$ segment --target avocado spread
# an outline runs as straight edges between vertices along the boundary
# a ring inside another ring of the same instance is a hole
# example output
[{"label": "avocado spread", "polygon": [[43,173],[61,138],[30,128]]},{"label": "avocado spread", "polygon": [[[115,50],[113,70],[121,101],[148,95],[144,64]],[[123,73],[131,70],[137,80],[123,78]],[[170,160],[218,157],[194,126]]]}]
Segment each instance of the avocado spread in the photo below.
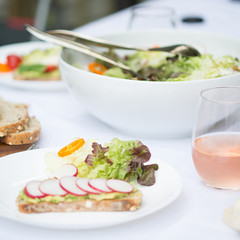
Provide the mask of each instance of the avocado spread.
[{"label": "avocado spread", "polygon": [[43,65],[39,64],[29,65],[25,65],[21,64],[15,71],[17,75],[21,75],[23,78],[28,79],[44,78],[45,79],[60,79],[60,73],[58,68],[55,70],[49,72],[45,72],[46,67]]},{"label": "avocado spread", "polygon": [[20,196],[22,200],[27,201],[25,202],[36,204],[42,202],[56,203],[63,202],[72,202],[76,201],[93,200],[98,200],[96,201],[111,199],[118,199],[126,197],[129,197],[136,194],[138,191],[140,195],[140,193],[135,187],[132,193],[122,193],[116,192],[110,193],[90,194],[88,194],[84,196],[77,196],[70,194],[68,194],[64,196],[48,196],[40,198],[31,198],[26,195],[25,196],[24,190],[20,191],[19,197]]}]

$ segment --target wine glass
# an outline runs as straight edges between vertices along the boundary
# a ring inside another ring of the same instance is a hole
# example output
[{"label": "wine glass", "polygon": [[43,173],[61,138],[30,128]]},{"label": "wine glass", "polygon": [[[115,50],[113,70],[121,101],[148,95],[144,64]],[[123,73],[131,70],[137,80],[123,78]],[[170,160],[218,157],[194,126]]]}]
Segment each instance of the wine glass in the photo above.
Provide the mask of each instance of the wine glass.
[{"label": "wine glass", "polygon": [[195,167],[199,175],[205,184],[212,187],[220,189],[232,189],[230,190],[240,189],[240,87],[219,87],[205,90],[204,89],[201,93],[200,103],[196,120],[192,136],[192,155]]},{"label": "wine glass", "polygon": [[170,7],[166,6],[162,6],[151,4],[144,4],[140,5],[132,6],[131,11],[131,15],[128,28],[131,30],[134,29],[156,29],[169,28],[173,28],[176,26],[175,17],[175,11]]}]

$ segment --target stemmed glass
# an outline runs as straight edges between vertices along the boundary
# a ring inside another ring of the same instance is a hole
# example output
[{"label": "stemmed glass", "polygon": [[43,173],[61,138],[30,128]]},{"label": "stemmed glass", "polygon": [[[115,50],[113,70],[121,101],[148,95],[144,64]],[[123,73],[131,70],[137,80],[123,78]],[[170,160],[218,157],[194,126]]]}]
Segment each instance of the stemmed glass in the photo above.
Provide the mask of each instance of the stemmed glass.
[{"label": "stemmed glass", "polygon": [[209,186],[220,189],[240,189],[240,87],[219,87],[202,91],[198,112],[192,136],[192,157],[197,171],[204,183]]},{"label": "stemmed glass", "polygon": [[173,28],[176,26],[175,17],[175,12],[171,7],[152,4],[144,4],[140,5],[132,6],[131,11],[131,15],[128,28],[131,30],[142,29],[156,29],[169,28]]}]

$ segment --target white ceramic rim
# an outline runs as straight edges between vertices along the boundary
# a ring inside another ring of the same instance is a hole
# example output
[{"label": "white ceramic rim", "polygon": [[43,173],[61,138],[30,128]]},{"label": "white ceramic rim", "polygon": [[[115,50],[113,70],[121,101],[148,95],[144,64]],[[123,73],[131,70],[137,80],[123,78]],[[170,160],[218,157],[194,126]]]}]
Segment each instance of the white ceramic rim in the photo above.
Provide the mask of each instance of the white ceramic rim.
[{"label": "white ceramic rim", "polygon": [[211,91],[213,91],[225,89],[236,89],[234,90],[238,89],[239,93],[240,96],[240,87],[234,86],[227,86],[225,87],[215,87],[202,90],[200,94],[201,98],[209,102],[221,104],[240,104],[240,100],[238,101],[231,101],[219,100],[207,97],[205,94]]},{"label": "white ceramic rim", "polygon": [[[208,32],[195,31],[175,29],[173,30],[168,29],[160,30],[155,30],[152,29],[148,30],[143,30],[123,31],[118,33],[101,35],[100,38],[108,37],[116,35],[126,34],[135,35],[133,34],[138,34],[144,32],[150,33],[152,32],[167,33],[178,32],[182,34],[186,34],[190,33],[194,34],[203,35],[207,36],[224,38],[230,40],[235,41],[239,41],[239,45],[240,43],[240,38],[225,36],[226,35],[208,33]],[[172,84],[170,85],[176,84],[174,85],[180,84],[204,82],[213,80],[220,79],[228,78],[234,76],[240,76],[240,72],[235,74],[222,77],[206,79],[193,80],[189,81],[144,81],[131,79],[130,81],[139,84]],[[70,68],[72,68],[72,70],[77,71],[83,72],[93,75],[91,74],[97,75],[94,73],[92,73],[73,66],[65,61],[62,56],[64,51],[67,49],[63,48],[60,53],[59,56],[59,62],[64,65]],[[115,81],[129,81],[129,79],[125,79],[112,77],[103,75],[99,75],[98,77],[104,81],[104,80],[108,79],[112,79]]]}]

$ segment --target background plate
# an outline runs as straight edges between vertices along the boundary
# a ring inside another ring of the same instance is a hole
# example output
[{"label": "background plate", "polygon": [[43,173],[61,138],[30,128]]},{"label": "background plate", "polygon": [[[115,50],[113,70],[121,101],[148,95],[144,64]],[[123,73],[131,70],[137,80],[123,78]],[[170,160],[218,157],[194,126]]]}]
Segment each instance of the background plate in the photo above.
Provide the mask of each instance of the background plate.
[{"label": "background plate", "polygon": [[[21,89],[36,90],[55,90],[64,89],[65,87],[63,82],[61,81],[46,81],[24,80],[14,80],[12,76],[12,73],[0,73],[0,84],[3,85],[7,86]],[[10,54],[23,55],[27,54],[33,50],[38,49],[43,49],[48,48],[53,46],[55,46],[49,43],[37,41],[29,41],[31,42],[27,42],[14,44],[7,45],[0,47],[0,62],[4,62],[6,61],[6,57]]]},{"label": "background plate", "polygon": [[[134,212],[85,212],[63,213],[26,214],[20,213],[17,208],[15,201],[19,192],[28,181],[35,179],[45,179],[44,172],[45,167],[44,158],[45,153],[51,151],[57,151],[53,149],[39,149],[13,154],[0,158],[0,171],[1,179],[5,180],[0,182],[1,195],[0,202],[0,216],[16,221],[32,225],[50,228],[69,229],[86,229],[104,227],[125,223],[148,215],[165,207],[171,203],[178,197],[182,190],[182,179],[175,169],[168,164],[156,158],[152,157],[149,163],[158,163],[159,169],[156,173],[156,183],[150,187],[139,187],[143,194],[143,200],[141,208]],[[167,159],[166,153],[169,154],[169,150],[159,149],[158,153],[160,154],[162,159]],[[172,154],[178,157],[178,152],[171,151]]]}]

